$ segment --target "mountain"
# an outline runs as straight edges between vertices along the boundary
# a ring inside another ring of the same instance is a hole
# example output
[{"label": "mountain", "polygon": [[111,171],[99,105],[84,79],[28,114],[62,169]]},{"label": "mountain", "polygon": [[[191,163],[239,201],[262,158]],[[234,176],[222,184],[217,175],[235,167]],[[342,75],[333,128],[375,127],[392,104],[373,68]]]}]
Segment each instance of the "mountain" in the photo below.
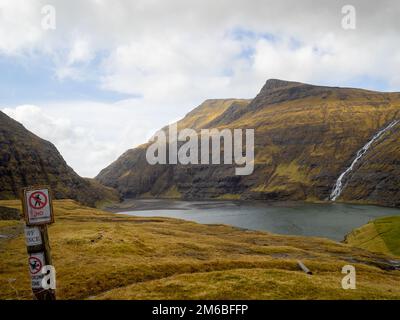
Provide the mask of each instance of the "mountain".
[{"label": "mountain", "polygon": [[66,163],[54,145],[49,142],[38,137],[29,131],[22,125],[9,117],[0,111],[0,199],[12,199],[20,196],[20,191],[22,187],[34,185],[50,185],[55,198],[59,199],[64,198],[74,199],[86,205],[94,206],[107,199],[115,201],[119,199],[117,192],[113,189],[102,186],[97,181],[82,178],[77,174]]},{"label": "mountain", "polygon": [[[354,160],[358,151],[381,129],[395,119],[400,119],[400,93],[383,93],[359,89],[321,86],[271,79],[264,86],[254,100],[207,100],[177,123],[179,128],[189,127],[198,130],[202,128],[255,129],[255,154],[254,173],[246,176],[235,175],[234,165],[151,165],[147,163],[145,155],[148,143],[127,151],[111,165],[100,172],[96,179],[105,185],[117,188],[124,197],[170,197],[188,199],[199,199],[214,198],[284,200],[327,200],[338,177]],[[396,206],[400,206],[400,150],[399,143],[400,125],[397,125],[382,136],[356,165],[346,181],[340,200]]]}]

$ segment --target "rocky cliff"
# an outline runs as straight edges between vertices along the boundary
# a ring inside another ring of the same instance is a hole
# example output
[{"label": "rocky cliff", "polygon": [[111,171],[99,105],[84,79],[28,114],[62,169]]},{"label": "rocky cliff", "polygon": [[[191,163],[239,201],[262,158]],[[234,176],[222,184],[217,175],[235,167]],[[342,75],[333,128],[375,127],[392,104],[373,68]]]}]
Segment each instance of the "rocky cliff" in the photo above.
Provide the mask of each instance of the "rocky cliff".
[{"label": "rocky cliff", "polygon": [[[253,174],[246,176],[235,176],[234,165],[148,165],[145,156],[147,144],[128,151],[98,175],[96,179],[105,185],[116,188],[126,197],[169,197],[189,199],[219,198],[285,200],[327,200],[338,177],[351,163],[359,149],[380,129],[394,119],[400,119],[400,93],[383,93],[351,88],[325,87],[273,79],[268,80],[258,95],[252,100],[208,100],[188,114],[185,118],[177,123],[180,128],[188,127],[198,130],[202,128],[228,128],[255,129],[255,165]],[[400,169],[399,124],[374,144],[349,177],[342,195],[338,200],[369,202],[400,207]]]},{"label": "rocky cliff", "polygon": [[82,178],[77,174],[66,163],[54,145],[38,137],[26,129],[20,124],[0,111],[0,199],[10,199],[19,197],[21,188],[26,186],[35,185],[51,185],[55,198],[67,198],[74,199],[84,204],[93,206],[107,199],[117,201],[119,196],[115,190],[101,186],[98,182]]}]

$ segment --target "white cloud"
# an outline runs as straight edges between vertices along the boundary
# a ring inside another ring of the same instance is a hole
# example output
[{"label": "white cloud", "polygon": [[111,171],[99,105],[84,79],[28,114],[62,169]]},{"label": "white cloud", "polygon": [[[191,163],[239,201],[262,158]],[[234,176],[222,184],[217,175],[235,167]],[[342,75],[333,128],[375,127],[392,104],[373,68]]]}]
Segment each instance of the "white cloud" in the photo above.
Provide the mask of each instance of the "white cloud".
[{"label": "white cloud", "polygon": [[[105,73],[102,79],[103,88],[119,92],[142,95],[147,102],[156,100],[162,103],[173,101],[185,102],[190,104],[197,100],[212,96],[224,94],[230,83],[230,76],[224,73],[235,63],[240,52],[240,44],[235,42],[231,39],[222,37],[212,38],[198,38],[193,43],[188,39],[178,36],[173,39],[154,38],[119,46],[109,56],[104,63]],[[210,49],[219,47],[217,51]]]},{"label": "white cloud", "polygon": [[[395,0],[382,1],[378,4],[359,0],[352,1],[357,13],[357,30],[346,31],[341,28],[341,8],[346,3],[339,1],[279,1],[255,0],[250,3],[243,0],[233,0],[190,2],[181,0],[161,1],[138,0],[129,2],[122,0],[116,0],[111,3],[103,1],[90,1],[30,0],[0,0],[1,15],[0,20],[0,50],[7,54],[17,54],[40,51],[52,54],[56,64],[55,73],[59,79],[71,78],[77,80],[85,80],[87,63],[92,60],[98,52],[108,52],[99,71],[103,88],[124,92],[148,95],[152,87],[159,90],[157,94],[168,96],[175,94],[187,96],[189,87],[192,94],[203,97],[215,85],[215,92],[242,95],[256,92],[248,88],[258,85],[268,77],[296,78],[295,80],[320,82],[324,72],[334,73],[329,78],[329,83],[339,85],[347,79],[365,76],[385,79],[391,86],[399,86],[397,71],[400,66],[398,55],[400,47],[400,22],[398,18],[400,4]],[[228,36],[237,27],[260,35],[264,33],[272,34],[286,41],[293,38],[303,46],[297,50],[275,42],[260,44],[260,38],[235,40]],[[40,8],[46,4],[54,5],[57,13],[57,28],[54,32],[40,29]],[[255,50],[255,60],[246,65],[235,55],[247,44]],[[330,48],[331,55],[319,56],[312,50]],[[233,73],[227,78],[222,72],[229,67]],[[281,63],[283,57],[289,61],[288,65]],[[246,78],[247,86],[239,82]],[[316,73],[307,68],[311,64]],[[307,65],[296,64],[306,61]]]},{"label": "white cloud", "polygon": [[7,54],[13,54],[18,53],[21,48],[23,48],[28,51],[34,49],[43,38],[43,34],[39,23],[40,19],[40,11],[37,10],[37,3],[34,1],[28,4],[23,0],[8,1],[6,0],[0,0],[0,53]]},{"label": "white cloud", "polygon": [[33,105],[22,105],[15,108],[6,108],[1,110],[16,120],[22,123],[28,128],[33,128],[35,134],[45,138],[50,138],[57,143],[64,143],[66,140],[77,141],[83,137],[85,132],[84,132],[83,128],[73,127],[70,120],[65,118],[54,118],[47,115],[40,107]]},{"label": "white cloud", "polygon": [[88,42],[81,39],[77,39],[74,43],[69,53],[68,58],[68,64],[71,65],[77,63],[87,62],[91,60],[93,57],[93,53],[92,53]]},{"label": "white cloud", "polygon": [[70,79],[78,81],[82,81],[88,78],[86,73],[88,65],[92,61],[94,57],[94,53],[91,48],[89,42],[78,38],[72,45],[68,53],[61,52],[61,54],[53,53],[53,58],[55,62],[56,66],[55,71],[56,75],[59,80]]}]

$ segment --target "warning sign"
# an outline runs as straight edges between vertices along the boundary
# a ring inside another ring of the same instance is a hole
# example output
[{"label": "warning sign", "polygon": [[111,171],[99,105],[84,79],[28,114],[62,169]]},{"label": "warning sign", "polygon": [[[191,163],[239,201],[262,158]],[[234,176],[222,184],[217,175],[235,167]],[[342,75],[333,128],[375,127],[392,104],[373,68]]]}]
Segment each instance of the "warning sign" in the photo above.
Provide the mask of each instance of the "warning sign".
[{"label": "warning sign", "polygon": [[41,272],[42,269],[45,264],[45,259],[43,251],[38,253],[31,253],[29,256],[29,268],[31,276],[31,285],[33,289],[37,289],[42,288],[42,280],[44,276]]},{"label": "warning sign", "polygon": [[42,209],[47,205],[48,201],[48,197],[44,192],[40,191],[36,191],[31,194],[29,198],[29,206],[34,209]]},{"label": "warning sign", "polygon": [[40,272],[41,268],[42,270],[43,263],[41,259],[35,256],[31,256],[29,257],[29,261],[30,271],[32,275],[34,275]]},{"label": "warning sign", "polygon": [[25,190],[24,193],[25,208],[26,214],[26,221],[27,225],[33,225],[48,224],[53,222],[53,217],[51,201],[48,188],[42,188],[44,189],[32,190]]}]

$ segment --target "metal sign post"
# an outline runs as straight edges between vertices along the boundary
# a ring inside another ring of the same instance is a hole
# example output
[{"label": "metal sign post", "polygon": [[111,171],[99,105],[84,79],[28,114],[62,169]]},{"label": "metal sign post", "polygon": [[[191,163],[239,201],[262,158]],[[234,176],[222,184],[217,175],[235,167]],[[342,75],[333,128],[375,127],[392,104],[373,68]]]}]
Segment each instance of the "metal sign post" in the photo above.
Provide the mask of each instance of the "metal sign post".
[{"label": "metal sign post", "polygon": [[22,201],[25,220],[26,224],[25,229],[25,236],[28,254],[29,270],[31,277],[31,288],[37,300],[56,300],[55,289],[55,273],[52,265],[50,245],[48,236],[47,225],[54,222],[54,218],[51,194],[49,187],[29,187],[22,190]]}]

